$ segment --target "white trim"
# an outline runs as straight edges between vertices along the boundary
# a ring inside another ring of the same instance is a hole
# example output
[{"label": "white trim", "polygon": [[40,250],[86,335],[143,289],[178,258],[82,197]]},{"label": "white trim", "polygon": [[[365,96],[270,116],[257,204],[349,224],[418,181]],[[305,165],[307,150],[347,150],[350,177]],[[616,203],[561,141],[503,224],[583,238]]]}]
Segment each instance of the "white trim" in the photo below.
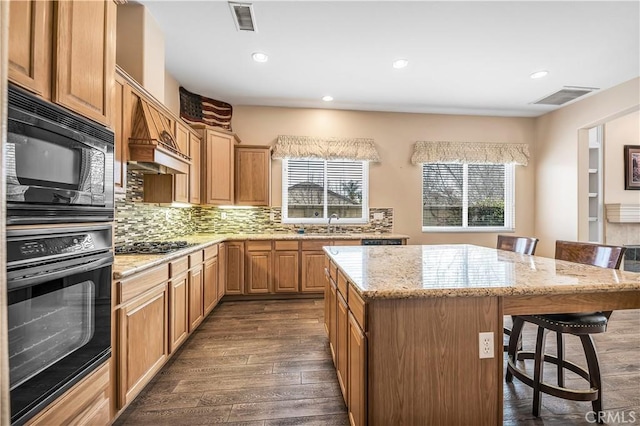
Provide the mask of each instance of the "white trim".
[{"label": "white trim", "polygon": [[505,227],[468,227],[464,228],[460,227],[422,227],[422,232],[425,233],[489,233],[502,232],[511,233],[515,232],[515,228]]}]

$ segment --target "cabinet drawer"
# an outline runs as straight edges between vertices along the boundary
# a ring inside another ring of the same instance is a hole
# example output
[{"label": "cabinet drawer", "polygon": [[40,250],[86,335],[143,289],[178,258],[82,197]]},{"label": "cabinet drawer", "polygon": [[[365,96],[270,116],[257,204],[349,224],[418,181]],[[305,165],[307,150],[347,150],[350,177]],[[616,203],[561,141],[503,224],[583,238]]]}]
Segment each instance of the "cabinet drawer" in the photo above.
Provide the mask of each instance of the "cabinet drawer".
[{"label": "cabinet drawer", "polygon": [[204,259],[207,260],[213,257],[218,255],[218,246],[219,245],[215,244],[204,249]]},{"label": "cabinet drawer", "polygon": [[367,330],[366,317],[366,306],[362,298],[357,292],[353,286],[353,284],[349,284],[348,294],[348,302],[349,308],[360,327],[365,331]]},{"label": "cabinet drawer", "polygon": [[203,263],[203,252],[204,251],[200,250],[194,253],[193,253],[188,256],[189,260],[189,268],[192,268],[197,265]]},{"label": "cabinet drawer", "polygon": [[187,270],[188,268],[188,260],[187,256],[180,258],[170,262],[170,276],[173,277]]},{"label": "cabinet drawer", "polygon": [[299,245],[298,241],[276,241],[274,242],[275,250],[290,251],[294,251],[298,250]]},{"label": "cabinet drawer", "polygon": [[348,284],[347,280],[343,273],[340,271],[338,271],[337,278],[337,286],[338,290],[343,296],[346,300],[348,300],[348,296],[347,292]]},{"label": "cabinet drawer", "polygon": [[245,246],[247,251],[270,251],[272,246],[272,244],[271,240],[268,240],[264,241],[246,241]]},{"label": "cabinet drawer", "polygon": [[119,282],[117,286],[118,290],[118,303],[122,303],[134,298],[157,285],[168,280],[169,278],[169,264],[163,264],[131,277]]},{"label": "cabinet drawer", "polygon": [[301,242],[301,246],[303,251],[322,251],[322,247],[324,246],[328,246],[332,245],[332,241],[328,240],[304,240],[302,241]]}]

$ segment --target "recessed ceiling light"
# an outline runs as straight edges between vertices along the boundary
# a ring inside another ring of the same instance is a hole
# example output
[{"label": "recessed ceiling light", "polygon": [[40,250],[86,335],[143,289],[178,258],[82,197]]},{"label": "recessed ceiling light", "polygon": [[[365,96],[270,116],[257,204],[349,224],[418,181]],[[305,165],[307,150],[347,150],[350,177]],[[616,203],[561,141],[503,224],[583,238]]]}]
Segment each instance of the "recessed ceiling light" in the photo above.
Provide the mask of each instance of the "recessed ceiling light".
[{"label": "recessed ceiling light", "polygon": [[328,95],[324,96],[322,98],[323,101],[328,102],[333,101],[334,98],[332,96]]},{"label": "recessed ceiling light", "polygon": [[393,67],[397,69],[405,68],[408,64],[409,61],[406,59],[398,59],[394,61],[393,62]]},{"label": "recessed ceiling light", "polygon": [[549,72],[545,70],[541,70],[533,73],[530,75],[530,78],[535,79],[539,79],[544,77],[548,75],[549,73]]},{"label": "recessed ceiling light", "polygon": [[268,55],[264,53],[260,52],[254,52],[252,55],[253,60],[257,62],[267,62],[268,60]]}]

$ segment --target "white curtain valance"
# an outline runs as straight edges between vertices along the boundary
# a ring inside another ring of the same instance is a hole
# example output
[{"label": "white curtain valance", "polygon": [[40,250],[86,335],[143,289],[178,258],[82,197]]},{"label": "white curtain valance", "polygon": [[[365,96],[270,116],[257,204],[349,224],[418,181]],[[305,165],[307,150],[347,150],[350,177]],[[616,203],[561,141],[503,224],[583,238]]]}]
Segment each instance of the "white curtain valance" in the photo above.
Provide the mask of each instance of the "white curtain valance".
[{"label": "white curtain valance", "polygon": [[280,135],[277,140],[272,153],[272,158],[276,159],[293,158],[315,158],[329,160],[346,160],[380,162],[380,158],[374,143],[373,139],[363,138],[330,138]]},{"label": "white curtain valance", "polygon": [[413,164],[430,163],[511,163],[525,166],[528,164],[529,156],[528,144],[486,143],[470,142],[419,141],[415,143],[414,152],[411,159]]}]

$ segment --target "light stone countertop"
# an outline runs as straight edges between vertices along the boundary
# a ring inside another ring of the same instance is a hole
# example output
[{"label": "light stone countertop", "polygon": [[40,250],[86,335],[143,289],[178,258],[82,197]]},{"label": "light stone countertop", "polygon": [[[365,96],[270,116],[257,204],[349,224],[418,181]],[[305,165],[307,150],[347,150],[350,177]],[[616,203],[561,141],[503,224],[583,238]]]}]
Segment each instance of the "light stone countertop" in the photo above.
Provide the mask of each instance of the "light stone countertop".
[{"label": "light stone countertop", "polygon": [[339,233],[323,234],[268,233],[264,234],[197,234],[179,237],[170,240],[181,241],[187,241],[187,243],[196,245],[165,254],[115,254],[113,269],[113,280],[119,280],[158,265],[181,257],[215,244],[225,241],[270,240],[332,240],[365,239],[409,239],[408,235],[388,233],[380,234],[376,233],[348,234]]},{"label": "light stone countertop", "polygon": [[602,268],[536,256],[532,256],[472,245],[407,245],[403,246],[339,246],[323,247],[325,251],[365,300],[397,298],[484,296],[571,294],[585,291],[596,292],[606,292],[636,290],[640,292],[640,273]]}]

